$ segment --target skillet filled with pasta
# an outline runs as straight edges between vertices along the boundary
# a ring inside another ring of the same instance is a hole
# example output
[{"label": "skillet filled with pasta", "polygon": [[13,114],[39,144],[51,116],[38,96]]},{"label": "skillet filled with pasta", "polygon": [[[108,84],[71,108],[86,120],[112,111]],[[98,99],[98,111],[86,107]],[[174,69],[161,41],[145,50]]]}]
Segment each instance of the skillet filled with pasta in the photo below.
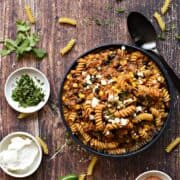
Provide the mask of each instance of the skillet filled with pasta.
[{"label": "skillet filled with pasta", "polygon": [[108,157],[128,157],[144,150],[151,146],[160,136],[166,127],[171,114],[173,94],[174,88],[168,75],[166,70],[156,56],[140,48],[126,45],[115,44],[105,45],[93,49],[81,55],[72,65],[64,77],[60,91],[59,104],[63,122],[75,141],[83,147],[91,152]]}]

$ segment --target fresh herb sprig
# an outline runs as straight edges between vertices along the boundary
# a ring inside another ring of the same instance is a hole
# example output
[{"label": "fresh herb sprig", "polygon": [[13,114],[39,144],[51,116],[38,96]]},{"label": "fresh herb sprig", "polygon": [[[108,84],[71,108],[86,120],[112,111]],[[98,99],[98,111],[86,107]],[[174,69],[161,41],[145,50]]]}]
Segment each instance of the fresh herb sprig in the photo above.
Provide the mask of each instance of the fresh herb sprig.
[{"label": "fresh herb sprig", "polygon": [[29,25],[25,22],[21,21],[17,21],[16,24],[17,31],[16,38],[15,40],[9,39],[4,40],[4,48],[0,51],[0,55],[3,56],[5,56],[10,54],[13,52],[15,52],[18,59],[24,55],[25,54],[30,52],[34,54],[35,57],[39,59],[43,59],[47,54],[43,49],[40,49],[36,47],[36,46],[40,39],[39,38],[37,35],[37,34],[32,33],[31,30],[30,25]]}]

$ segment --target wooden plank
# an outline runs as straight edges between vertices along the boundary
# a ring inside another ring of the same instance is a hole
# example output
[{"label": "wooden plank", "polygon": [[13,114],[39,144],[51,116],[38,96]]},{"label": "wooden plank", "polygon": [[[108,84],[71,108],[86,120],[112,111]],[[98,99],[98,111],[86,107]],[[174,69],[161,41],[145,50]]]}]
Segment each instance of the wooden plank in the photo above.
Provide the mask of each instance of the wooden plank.
[{"label": "wooden plank", "polygon": [[[62,152],[54,160],[49,160],[51,155],[55,152],[56,148],[62,146],[65,142],[65,128],[62,123],[58,108],[55,108],[57,112],[53,112],[50,108],[52,104],[58,104],[58,93],[63,76],[75,58],[86,50],[101,44],[115,42],[128,43],[133,44],[128,34],[126,23],[126,17],[130,11],[138,11],[143,13],[149,17],[159,32],[158,26],[152,17],[153,12],[159,9],[163,3],[163,0],[157,2],[143,0],[139,1],[131,0],[126,1],[98,0],[79,0],[75,1],[59,0],[52,1],[48,0],[35,1],[31,0],[20,1],[10,1],[0,0],[0,39],[4,39],[8,37],[15,38],[15,23],[16,19],[26,19],[24,11],[24,4],[30,5],[37,20],[36,24],[33,28],[40,33],[41,41],[39,46],[47,50],[49,56],[42,61],[37,61],[32,57],[23,58],[22,61],[16,62],[14,54],[0,59],[0,139],[11,132],[19,130],[26,131],[36,135],[40,134],[47,141],[50,151],[50,156],[43,157],[43,161],[38,171],[32,176],[26,179],[35,179],[42,180],[57,179],[57,175],[64,175],[73,172],[81,173],[85,171],[91,155],[83,151],[77,145],[65,146]],[[169,155],[165,153],[164,148],[172,139],[180,134],[179,126],[180,122],[178,118],[180,114],[179,97],[176,92],[177,97],[174,104],[174,112],[172,116],[170,125],[159,141],[148,150],[134,157],[126,159],[114,159],[100,158],[94,173],[97,179],[109,179],[132,180],[141,172],[152,169],[156,169],[164,171],[171,175],[173,179],[178,180],[180,176],[179,170],[180,166],[180,149],[178,148]],[[36,116],[24,121],[18,121],[16,117],[17,113],[8,106],[3,92],[5,81],[8,75],[16,69],[25,66],[31,66],[36,67],[46,74],[51,83],[51,95],[50,102]],[[177,30],[173,30],[171,28],[173,24],[177,24],[178,29],[180,25],[179,19],[180,13],[178,10],[179,1],[175,0],[167,14],[163,17],[166,21],[169,29],[167,40],[158,42],[158,48],[168,62],[178,75],[180,58],[179,43],[174,37]],[[77,44],[70,53],[63,57],[60,56],[59,51],[71,38],[77,38]],[[77,28],[58,24],[57,18],[61,16],[66,16],[75,18],[78,22]],[[0,176],[2,180],[8,180],[12,179],[0,170]],[[125,8],[125,13],[119,14],[115,13],[117,8]],[[102,25],[97,25],[97,20],[103,21]]]}]

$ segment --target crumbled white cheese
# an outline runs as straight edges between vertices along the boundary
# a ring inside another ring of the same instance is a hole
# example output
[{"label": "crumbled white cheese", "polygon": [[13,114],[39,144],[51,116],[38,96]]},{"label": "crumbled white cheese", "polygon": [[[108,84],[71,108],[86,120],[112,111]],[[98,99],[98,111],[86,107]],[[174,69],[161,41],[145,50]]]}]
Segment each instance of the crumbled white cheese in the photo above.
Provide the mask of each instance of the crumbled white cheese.
[{"label": "crumbled white cheese", "polygon": [[88,74],[85,79],[87,84],[92,84],[91,80],[91,76]]},{"label": "crumbled white cheese", "polygon": [[134,112],[133,117],[136,117],[138,115],[135,113]]},{"label": "crumbled white cheese", "polygon": [[123,46],[122,45],[121,50],[125,50],[126,48],[127,47]]},{"label": "crumbled white cheese", "polygon": [[96,78],[101,79],[102,77],[102,75],[98,74],[97,73]]},{"label": "crumbled white cheese", "polygon": [[142,112],[142,107],[141,106],[137,106],[136,108],[136,112]]},{"label": "crumbled white cheese", "polygon": [[83,76],[87,74],[86,73],[85,71],[82,71],[82,74]]},{"label": "crumbled white cheese", "polygon": [[112,107],[112,105],[110,104],[108,104],[108,107]]},{"label": "crumbled white cheese", "polygon": [[99,86],[98,84],[93,88],[92,92],[93,91],[94,94],[96,90]]},{"label": "crumbled white cheese", "polygon": [[133,102],[133,99],[131,98],[128,99],[123,101],[124,104],[127,104]]},{"label": "crumbled white cheese", "polygon": [[118,101],[119,100],[119,96],[117,95],[109,94],[108,99],[109,103],[110,102]]},{"label": "crumbled white cheese", "polygon": [[111,124],[118,123],[119,123],[123,126],[127,125],[129,121],[128,119],[122,118],[116,118],[114,119],[110,119],[107,121],[113,123]]},{"label": "crumbled white cheese", "polygon": [[153,80],[152,83],[155,84],[157,83],[157,80]]},{"label": "crumbled white cheese", "polygon": [[128,124],[129,120],[124,118],[121,118],[120,121],[120,123],[124,126]]},{"label": "crumbled white cheese", "polygon": [[106,80],[102,79],[101,82],[102,85],[107,85],[107,84]]},{"label": "crumbled white cheese", "polygon": [[112,80],[114,79],[110,79],[109,81],[108,79],[108,84],[110,84],[116,81]]},{"label": "crumbled white cheese", "polygon": [[138,79],[139,84],[143,84],[143,81],[140,79]]},{"label": "crumbled white cheese", "polygon": [[109,119],[109,116],[107,115],[104,116],[105,119]]},{"label": "crumbled white cheese", "polygon": [[105,131],[107,132],[104,134],[108,136],[110,133],[110,131]]},{"label": "crumbled white cheese", "polygon": [[94,108],[98,105],[100,100],[95,97],[94,96],[91,102],[91,106]]},{"label": "crumbled white cheese", "polygon": [[144,77],[144,73],[139,71],[137,72],[137,76],[142,77]]},{"label": "crumbled white cheese", "polygon": [[95,116],[91,114],[90,113],[89,118],[90,120],[94,120],[95,118]]},{"label": "crumbled white cheese", "polygon": [[96,68],[99,70],[101,70],[101,67],[99,66]]}]

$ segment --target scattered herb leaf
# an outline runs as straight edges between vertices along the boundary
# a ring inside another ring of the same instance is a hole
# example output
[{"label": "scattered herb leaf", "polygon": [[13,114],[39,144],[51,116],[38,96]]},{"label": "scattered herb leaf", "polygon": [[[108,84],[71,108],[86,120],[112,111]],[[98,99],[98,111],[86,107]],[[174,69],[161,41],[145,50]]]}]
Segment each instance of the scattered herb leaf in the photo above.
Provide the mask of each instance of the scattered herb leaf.
[{"label": "scattered herb leaf", "polygon": [[126,10],[122,8],[118,8],[117,10],[116,8],[116,12],[119,14],[126,12],[124,11]]},{"label": "scattered herb leaf", "polygon": [[172,26],[172,30],[175,30],[177,26],[175,25],[177,24],[173,24]]},{"label": "scattered herb leaf", "polygon": [[32,50],[35,56],[40,59],[44,58],[47,54],[43,49],[33,48]]},{"label": "scattered herb leaf", "polygon": [[176,34],[175,37],[177,40],[180,40],[180,35]]},{"label": "scattered herb leaf", "polygon": [[166,40],[166,36],[165,32],[162,32],[158,35],[158,39],[163,41]]}]

